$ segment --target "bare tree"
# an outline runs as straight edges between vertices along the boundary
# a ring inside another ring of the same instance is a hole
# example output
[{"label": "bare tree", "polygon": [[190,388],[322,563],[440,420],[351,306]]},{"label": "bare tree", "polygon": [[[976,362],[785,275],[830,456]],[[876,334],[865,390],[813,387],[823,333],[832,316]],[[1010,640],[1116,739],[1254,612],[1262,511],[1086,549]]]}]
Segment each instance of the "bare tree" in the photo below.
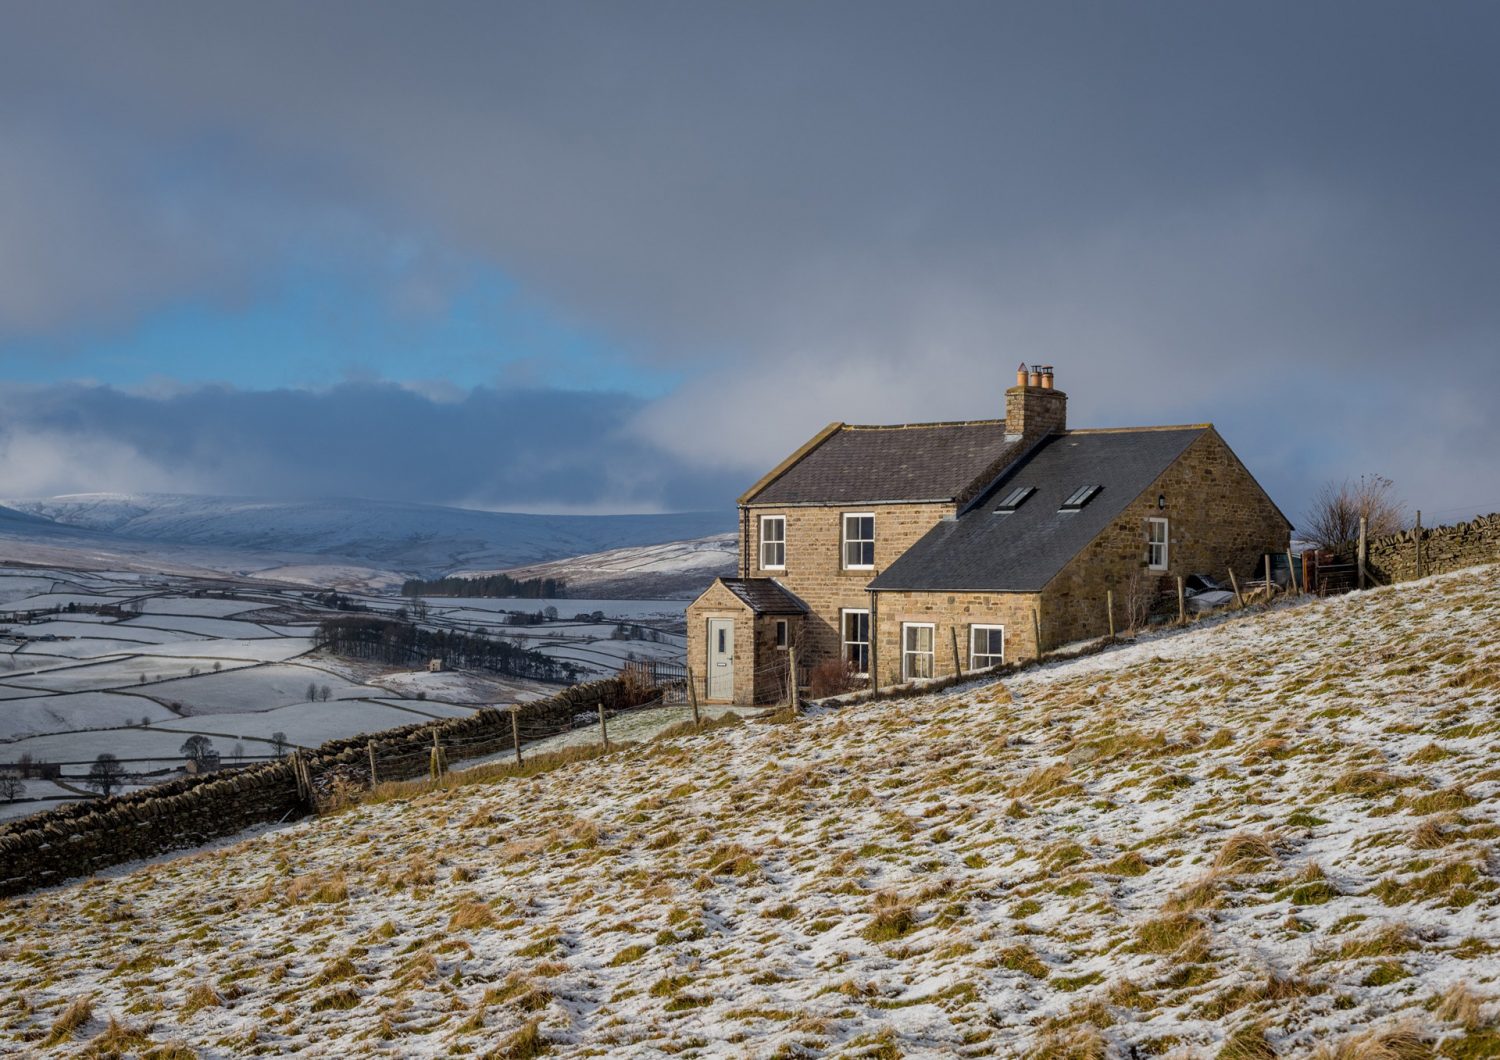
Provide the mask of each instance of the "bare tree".
[{"label": "bare tree", "polygon": [[25,785],[19,776],[8,774],[0,774],[0,801],[13,801],[24,797],[26,793]]},{"label": "bare tree", "polygon": [[327,702],[331,697],[331,689],[329,685],[323,684],[319,690],[319,696],[322,701]]},{"label": "bare tree", "polygon": [[1149,575],[1143,571],[1135,571],[1128,577],[1121,594],[1127,630],[1132,631],[1146,628],[1158,595],[1159,578]]},{"label": "bare tree", "polygon": [[1368,535],[1372,538],[1400,532],[1407,524],[1405,504],[1393,495],[1393,481],[1374,474],[1361,476],[1358,480],[1346,479],[1340,483],[1325,483],[1318,493],[1301,529],[1302,536],[1319,548],[1338,553],[1347,553],[1357,545],[1360,518],[1365,517]]},{"label": "bare tree", "polygon": [[285,733],[278,730],[271,735],[271,741],[273,753],[276,757],[281,758],[285,757],[289,748],[289,742]]},{"label": "bare tree", "polygon": [[208,737],[200,735],[193,735],[188,738],[180,748],[180,753],[186,758],[195,763],[200,771],[209,771],[218,767],[220,757]]},{"label": "bare tree", "polygon": [[231,752],[231,756],[237,760],[242,761],[245,756],[245,748],[242,742],[237,741],[232,745]]},{"label": "bare tree", "polygon": [[20,777],[25,778],[32,776],[34,758],[30,752],[25,752],[20,755],[17,761],[17,766]]},{"label": "bare tree", "polygon": [[306,699],[309,703],[315,701],[317,697],[317,688],[316,683],[309,683],[306,690]]},{"label": "bare tree", "polygon": [[124,774],[123,766],[115,755],[104,752],[97,757],[84,781],[85,786],[97,791],[106,798],[114,791],[123,786]]}]

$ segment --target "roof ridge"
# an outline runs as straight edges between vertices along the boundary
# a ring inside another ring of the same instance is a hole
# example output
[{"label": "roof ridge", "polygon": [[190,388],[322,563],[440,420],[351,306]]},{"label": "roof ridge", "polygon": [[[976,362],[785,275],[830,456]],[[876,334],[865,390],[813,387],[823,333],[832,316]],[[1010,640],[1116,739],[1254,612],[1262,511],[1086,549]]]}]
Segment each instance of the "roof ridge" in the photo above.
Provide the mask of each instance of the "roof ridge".
[{"label": "roof ridge", "polygon": [[1187,430],[1198,430],[1209,429],[1214,426],[1210,421],[1202,423],[1125,427],[1088,428],[1070,429],[1063,432],[1064,435],[1085,434],[1128,433],[1140,433],[1162,431]]},{"label": "roof ridge", "polygon": [[1007,421],[1003,418],[941,421],[894,424],[850,424],[846,423],[841,425],[841,430],[860,430],[864,431],[913,429],[960,426],[973,426],[999,424]]}]

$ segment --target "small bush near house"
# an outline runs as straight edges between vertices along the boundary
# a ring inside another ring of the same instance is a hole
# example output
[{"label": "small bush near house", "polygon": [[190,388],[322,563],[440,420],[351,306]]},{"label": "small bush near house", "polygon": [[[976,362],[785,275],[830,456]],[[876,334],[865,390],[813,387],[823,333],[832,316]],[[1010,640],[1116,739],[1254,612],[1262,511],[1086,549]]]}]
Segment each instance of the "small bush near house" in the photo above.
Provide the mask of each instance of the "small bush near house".
[{"label": "small bush near house", "polygon": [[810,676],[809,694],[812,698],[817,699],[853,691],[863,685],[863,681],[857,677],[852,664],[844,660],[835,658],[826,660],[813,669]]}]

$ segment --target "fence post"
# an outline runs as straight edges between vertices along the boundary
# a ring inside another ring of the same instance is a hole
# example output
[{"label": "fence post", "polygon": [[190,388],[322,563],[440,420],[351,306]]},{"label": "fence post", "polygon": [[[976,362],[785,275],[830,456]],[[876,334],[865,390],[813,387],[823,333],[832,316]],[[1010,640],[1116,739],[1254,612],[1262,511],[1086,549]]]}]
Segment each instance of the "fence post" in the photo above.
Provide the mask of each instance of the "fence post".
[{"label": "fence post", "polygon": [[601,698],[598,704],[598,713],[602,747],[604,751],[609,751],[609,741],[607,732],[606,713],[604,702]]},{"label": "fence post", "polygon": [[1296,594],[1300,592],[1298,583],[1294,558],[1291,550],[1289,546],[1286,551],[1287,556],[1290,582],[1291,593]]},{"label": "fence post", "polygon": [[296,784],[298,800],[304,804],[309,803],[309,796],[305,786],[301,760],[301,752],[300,748],[292,752],[290,763]]},{"label": "fence post", "polygon": [[696,692],[695,678],[691,667],[686,667],[686,678],[693,717],[694,726],[701,724],[698,699]]},{"label": "fence post", "polygon": [[1423,576],[1422,533],[1421,511],[1417,509],[1414,534],[1415,542],[1415,577],[1420,580]]},{"label": "fence post", "polygon": [[1359,521],[1359,532],[1357,558],[1358,574],[1358,589],[1365,590],[1367,583],[1367,575],[1366,571],[1367,559],[1367,517],[1362,515]]},{"label": "fence post", "polygon": [[1036,656],[1038,660],[1042,657],[1043,651],[1039,613],[1039,608],[1034,605],[1032,612],[1032,617]]},{"label": "fence post", "polygon": [[1231,583],[1239,608],[1243,609],[1245,605],[1243,596],[1238,586],[1237,579],[1232,568],[1228,568],[1228,572]]},{"label": "fence post", "polygon": [[964,669],[961,661],[957,636],[956,626],[951,626],[950,629],[953,653],[955,660],[955,666],[956,674],[960,677],[964,677]]},{"label": "fence post", "polygon": [[1179,611],[1179,624],[1186,624],[1185,596],[1185,584],[1183,576],[1177,576],[1176,581],[1178,609]]},{"label": "fence post", "polygon": [[430,778],[434,780],[440,779],[446,771],[446,765],[445,756],[440,744],[438,732],[434,729],[433,734],[433,743],[430,754]]},{"label": "fence post", "polygon": [[788,673],[787,696],[788,705],[795,711],[798,703],[797,651],[795,647],[788,647]]},{"label": "fence post", "polygon": [[1114,598],[1112,589],[1108,589],[1106,595],[1106,600],[1108,616],[1109,634],[1110,641],[1116,639],[1116,627],[1113,606]]},{"label": "fence post", "polygon": [[378,784],[375,744],[373,739],[367,741],[367,750],[370,773],[370,785],[372,789]]},{"label": "fence post", "polygon": [[514,705],[510,712],[514,751],[518,767],[523,765],[523,761],[520,742],[518,721],[519,707]]},{"label": "fence post", "polygon": [[1273,590],[1271,554],[1267,553],[1264,559],[1265,577],[1267,597],[1267,602],[1271,601]]}]

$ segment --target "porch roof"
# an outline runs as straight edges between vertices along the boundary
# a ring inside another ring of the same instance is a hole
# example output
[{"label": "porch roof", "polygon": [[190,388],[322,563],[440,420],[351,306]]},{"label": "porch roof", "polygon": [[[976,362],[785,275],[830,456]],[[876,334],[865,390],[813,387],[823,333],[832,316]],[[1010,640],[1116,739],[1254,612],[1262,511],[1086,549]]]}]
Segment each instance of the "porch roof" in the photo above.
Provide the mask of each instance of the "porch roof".
[{"label": "porch roof", "polygon": [[806,614],[810,610],[806,604],[775,580],[768,578],[719,578],[720,583],[758,614]]}]

